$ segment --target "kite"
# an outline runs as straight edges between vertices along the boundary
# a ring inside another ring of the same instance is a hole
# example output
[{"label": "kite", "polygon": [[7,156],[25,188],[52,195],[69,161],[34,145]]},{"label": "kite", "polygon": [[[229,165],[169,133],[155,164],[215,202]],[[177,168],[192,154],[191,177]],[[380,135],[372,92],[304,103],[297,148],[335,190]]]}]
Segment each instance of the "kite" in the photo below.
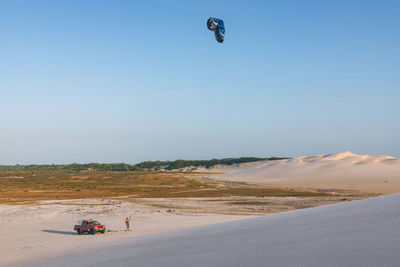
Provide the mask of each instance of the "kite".
[{"label": "kite", "polygon": [[215,37],[218,42],[221,43],[224,41],[225,33],[225,29],[223,20],[216,18],[210,17],[207,22],[207,26],[210,31],[214,31]]}]

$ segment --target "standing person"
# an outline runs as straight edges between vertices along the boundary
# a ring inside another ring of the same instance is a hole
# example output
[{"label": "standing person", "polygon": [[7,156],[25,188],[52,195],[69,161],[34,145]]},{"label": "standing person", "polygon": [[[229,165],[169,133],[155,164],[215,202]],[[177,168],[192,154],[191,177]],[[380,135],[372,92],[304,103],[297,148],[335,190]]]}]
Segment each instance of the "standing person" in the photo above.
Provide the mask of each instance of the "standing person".
[{"label": "standing person", "polygon": [[126,227],[126,229],[127,231],[131,229],[130,228],[129,224],[130,218],[126,217],[125,221]]}]

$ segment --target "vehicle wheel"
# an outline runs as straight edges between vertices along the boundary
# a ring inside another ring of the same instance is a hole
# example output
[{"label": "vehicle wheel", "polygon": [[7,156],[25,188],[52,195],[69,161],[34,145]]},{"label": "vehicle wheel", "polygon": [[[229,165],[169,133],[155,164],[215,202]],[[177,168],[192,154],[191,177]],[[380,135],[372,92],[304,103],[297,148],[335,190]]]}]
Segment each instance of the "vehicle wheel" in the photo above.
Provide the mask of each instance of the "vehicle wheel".
[{"label": "vehicle wheel", "polygon": [[80,235],[81,233],[81,229],[79,227],[77,230],[77,234]]},{"label": "vehicle wheel", "polygon": [[104,234],[106,229],[102,229],[104,230],[101,230],[101,233]]},{"label": "vehicle wheel", "polygon": [[95,234],[95,232],[93,228],[90,228],[90,229],[89,233],[93,235]]}]

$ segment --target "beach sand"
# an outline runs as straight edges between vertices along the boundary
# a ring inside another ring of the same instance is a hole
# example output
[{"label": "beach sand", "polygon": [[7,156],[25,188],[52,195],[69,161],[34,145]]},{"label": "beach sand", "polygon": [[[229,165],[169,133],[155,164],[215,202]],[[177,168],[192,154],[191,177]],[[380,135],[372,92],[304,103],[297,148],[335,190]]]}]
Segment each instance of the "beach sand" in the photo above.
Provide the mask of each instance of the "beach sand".
[{"label": "beach sand", "polygon": [[[90,199],[86,200],[44,201],[34,205],[0,205],[0,238],[1,242],[0,257],[0,266],[26,263],[33,260],[55,257],[103,244],[123,239],[197,226],[201,225],[218,223],[250,217],[243,215],[208,214],[186,211],[180,211],[155,207],[124,201],[104,199]],[[73,230],[73,225],[83,218],[93,218],[106,225],[107,233],[91,235],[86,234],[78,235]],[[133,214],[131,221],[131,231],[125,231],[124,218]]]}]

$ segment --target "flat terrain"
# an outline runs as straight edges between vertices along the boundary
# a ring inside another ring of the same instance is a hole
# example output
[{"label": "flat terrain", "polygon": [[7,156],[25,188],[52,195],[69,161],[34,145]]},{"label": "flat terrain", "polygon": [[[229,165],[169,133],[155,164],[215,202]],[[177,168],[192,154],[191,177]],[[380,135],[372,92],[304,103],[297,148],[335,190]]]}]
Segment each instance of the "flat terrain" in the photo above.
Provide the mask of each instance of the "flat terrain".
[{"label": "flat terrain", "polygon": [[400,216],[400,195],[393,195],[364,200],[295,211],[195,228],[122,241],[111,246],[105,245],[98,248],[109,253],[100,253],[93,249],[86,252],[66,256],[58,259],[37,263],[32,266],[192,266],[294,266],[302,267],[325,266],[329,267],[338,266],[353,266],[357,267],[378,266],[398,266],[400,259],[400,230],[399,226]]},{"label": "flat terrain", "polygon": [[327,193],[308,190],[294,190],[272,187],[249,186],[242,183],[231,183],[200,179],[205,174],[199,173],[194,174],[178,173],[146,172],[79,172],[57,171],[38,171],[34,172],[18,171],[0,171],[0,204],[28,204],[40,200],[96,198],[129,196],[133,198],[206,197],[241,196],[303,196],[307,197],[322,196],[329,196]]},{"label": "flat terrain", "polygon": [[[64,255],[66,253],[76,253],[83,249],[90,248],[114,242],[123,239],[134,239],[140,236],[208,224],[230,221],[250,217],[245,215],[211,214],[181,210],[173,210],[145,205],[139,203],[127,201],[104,199],[79,199],[81,200],[44,201],[31,205],[0,205],[0,226],[1,230],[0,235],[0,266],[7,266],[11,264],[29,262],[33,260]],[[104,234],[88,235],[89,234],[78,235],[73,230],[73,225],[83,218],[93,218],[106,225],[108,231]],[[131,224],[131,231],[127,231],[124,223],[125,217],[132,215]]]}]

